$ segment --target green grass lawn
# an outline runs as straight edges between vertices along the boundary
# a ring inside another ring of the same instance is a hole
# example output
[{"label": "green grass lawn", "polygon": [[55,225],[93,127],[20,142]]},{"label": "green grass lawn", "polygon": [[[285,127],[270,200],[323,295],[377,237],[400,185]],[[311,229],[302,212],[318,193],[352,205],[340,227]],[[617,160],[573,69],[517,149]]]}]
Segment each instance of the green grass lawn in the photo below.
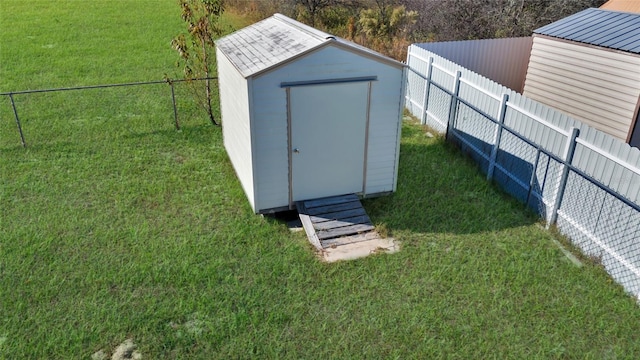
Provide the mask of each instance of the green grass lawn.
[{"label": "green grass lawn", "polygon": [[[22,149],[7,98],[0,98],[0,359],[87,359],[100,350],[109,355],[124,339],[133,339],[144,359],[315,358],[523,358],[632,359],[640,355],[640,308],[598,265],[588,261],[580,268],[567,259],[529,211],[486,182],[473,164],[441,139],[428,137],[420,126],[406,121],[403,129],[398,190],[394,195],[363,202],[374,222],[402,242],[401,252],[334,264],[319,263],[303,233],[291,233],[281,222],[253,214],[222,146],[221,131],[195,110],[183,88],[179,94],[182,131],[175,131],[168,86],[155,86],[16,96],[29,147]],[[175,1],[55,1],[0,0],[0,91],[158,79],[173,73],[176,56],[168,46],[171,36],[183,29]]]}]

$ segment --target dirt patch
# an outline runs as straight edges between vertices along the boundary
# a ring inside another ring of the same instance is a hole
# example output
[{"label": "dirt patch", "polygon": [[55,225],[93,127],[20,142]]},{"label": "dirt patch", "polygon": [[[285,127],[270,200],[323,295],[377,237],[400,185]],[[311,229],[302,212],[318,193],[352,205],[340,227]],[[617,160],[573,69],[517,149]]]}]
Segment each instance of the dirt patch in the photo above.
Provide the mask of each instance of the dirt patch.
[{"label": "dirt patch", "polygon": [[190,319],[182,324],[173,321],[168,324],[170,327],[176,331],[176,336],[180,338],[185,336],[198,337],[206,331],[207,327],[207,321],[203,320],[203,316],[199,313],[195,313],[190,315]]},{"label": "dirt patch", "polygon": [[[132,339],[127,339],[122,343],[115,348],[111,357],[111,360],[137,360],[142,359],[142,354],[136,350],[137,346],[135,344]],[[108,356],[106,352],[102,349],[92,354],[91,359],[94,360],[107,360]]]},{"label": "dirt patch", "polygon": [[104,351],[105,350],[99,350],[91,355],[91,360],[105,360],[109,357],[108,356]]},{"label": "dirt patch", "polygon": [[116,348],[111,358],[113,360],[124,360],[133,359],[135,360],[142,359],[142,355],[136,350],[136,345],[134,344],[132,339],[128,339]]}]

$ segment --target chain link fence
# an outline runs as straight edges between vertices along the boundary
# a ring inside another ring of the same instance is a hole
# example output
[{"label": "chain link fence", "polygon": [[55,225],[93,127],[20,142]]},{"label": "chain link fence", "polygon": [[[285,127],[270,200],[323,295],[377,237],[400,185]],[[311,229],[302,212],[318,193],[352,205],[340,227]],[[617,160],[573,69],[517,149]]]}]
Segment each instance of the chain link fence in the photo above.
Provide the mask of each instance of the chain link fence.
[{"label": "chain link fence", "polygon": [[[204,84],[205,78],[189,79],[169,79],[154,81],[30,90],[0,93],[0,130],[5,135],[0,138],[0,147],[10,147],[17,143],[25,147],[55,141],[70,141],[76,136],[86,136],[88,127],[96,127],[96,132],[102,122],[117,122],[121,124],[120,130],[125,131],[133,127],[151,130],[171,126],[180,131],[181,122],[197,117],[203,119],[205,112],[197,87]],[[217,78],[209,78],[213,83],[213,96],[217,97]],[[214,118],[219,119],[219,109],[214,108]],[[15,138],[6,136],[10,133],[16,133]]]}]

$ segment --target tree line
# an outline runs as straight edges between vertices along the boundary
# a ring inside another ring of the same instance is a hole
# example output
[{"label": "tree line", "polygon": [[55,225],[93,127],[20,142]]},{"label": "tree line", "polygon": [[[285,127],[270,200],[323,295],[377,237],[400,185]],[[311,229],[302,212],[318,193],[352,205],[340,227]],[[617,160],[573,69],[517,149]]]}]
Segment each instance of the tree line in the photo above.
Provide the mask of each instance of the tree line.
[{"label": "tree line", "polygon": [[278,12],[310,25],[369,47],[400,60],[404,59],[407,46],[413,42],[445,41],[530,36],[535,29],[590,7],[600,7],[606,0],[226,0],[228,9],[259,20]]},{"label": "tree line", "polygon": [[605,0],[178,0],[181,10],[181,18],[185,23],[187,32],[179,34],[172,40],[171,45],[178,53],[180,59],[178,63],[187,79],[204,79],[204,88],[191,81],[194,94],[214,125],[219,125],[214,115],[211,78],[214,71],[214,39],[226,32],[220,21],[222,14],[228,9],[249,17],[256,21],[279,12],[315,27],[371,48],[401,61],[405,59],[408,45],[415,42],[462,40],[528,36],[537,28],[589,7],[600,7]]}]

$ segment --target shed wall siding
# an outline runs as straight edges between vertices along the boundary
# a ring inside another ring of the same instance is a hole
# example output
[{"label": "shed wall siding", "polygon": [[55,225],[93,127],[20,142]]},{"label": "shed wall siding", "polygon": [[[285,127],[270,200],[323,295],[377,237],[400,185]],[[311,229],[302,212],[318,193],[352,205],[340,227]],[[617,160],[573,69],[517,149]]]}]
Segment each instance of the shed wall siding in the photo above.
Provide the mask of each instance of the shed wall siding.
[{"label": "shed wall siding", "polygon": [[289,197],[288,168],[287,109],[286,89],[281,88],[281,83],[325,79],[334,79],[371,76],[378,76],[378,81],[373,82],[371,103],[366,192],[370,194],[392,191],[395,177],[396,157],[399,146],[397,141],[398,133],[398,121],[402,81],[402,68],[388,65],[334,46],[327,46],[261,75],[253,79],[252,93],[254,110],[256,118],[252,125],[255,139],[254,146],[256,181],[257,202],[261,210],[287,206]]},{"label": "shed wall siding", "polygon": [[400,107],[403,102],[401,98],[403,82],[402,69],[387,67],[384,81],[379,71],[379,82],[373,82],[370,115],[369,139],[366,190],[367,195],[393,191],[397,169],[397,158],[399,150],[399,114],[403,113]]},{"label": "shed wall siding", "polygon": [[237,70],[221,52],[217,49],[217,56],[221,112],[223,120],[223,139],[226,150],[253,209],[256,210],[252,164],[250,114],[248,83]]},{"label": "shed wall siding", "polygon": [[627,141],[640,91],[640,55],[602,49],[535,35],[523,95],[555,108],[623,141]]}]

